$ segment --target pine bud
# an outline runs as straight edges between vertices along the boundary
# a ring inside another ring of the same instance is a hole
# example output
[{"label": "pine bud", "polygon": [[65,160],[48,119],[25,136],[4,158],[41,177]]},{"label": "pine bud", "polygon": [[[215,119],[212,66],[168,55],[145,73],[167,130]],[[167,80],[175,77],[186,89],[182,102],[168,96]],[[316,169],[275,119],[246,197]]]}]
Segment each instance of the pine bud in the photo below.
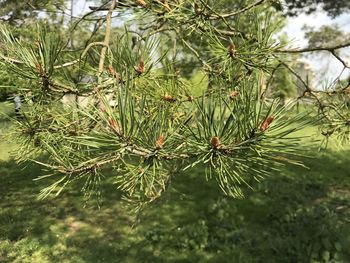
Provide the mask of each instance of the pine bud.
[{"label": "pine bud", "polygon": [[174,102],[177,100],[170,95],[166,94],[160,98],[162,98],[162,100],[169,102]]},{"label": "pine bud", "polygon": [[162,135],[160,135],[155,144],[155,148],[158,150],[162,149],[164,145],[164,136]]},{"label": "pine bud", "polygon": [[187,99],[190,103],[191,102],[194,100],[194,97],[190,95],[187,97]]},{"label": "pine bud", "polygon": [[144,61],[142,60],[140,60],[139,64],[136,68],[135,66],[135,69],[138,75],[140,75],[144,73],[145,72],[145,68]]},{"label": "pine bud", "polygon": [[42,67],[37,61],[35,64],[36,69],[41,77],[42,76],[44,75],[44,72]]},{"label": "pine bud", "polygon": [[227,49],[227,53],[229,56],[229,57],[233,58],[235,54],[236,51],[235,46],[233,43],[230,43]]},{"label": "pine bud", "polygon": [[231,92],[229,97],[231,98],[229,99],[233,99],[232,100],[239,95],[238,91],[233,91]]},{"label": "pine bud", "polygon": [[267,117],[261,125],[260,129],[262,132],[266,131],[269,127],[269,126],[272,122],[274,119],[274,117],[272,116],[268,116],[270,117]]},{"label": "pine bud", "polygon": [[202,11],[200,7],[197,3],[194,3],[194,10],[196,14],[197,15],[201,15],[202,13]]},{"label": "pine bud", "polygon": [[121,78],[118,72],[116,72],[114,68],[110,65],[107,70],[109,74],[120,82]]},{"label": "pine bud", "polygon": [[147,3],[143,0],[136,0],[136,4],[144,8],[148,7],[147,6]]},{"label": "pine bud", "polygon": [[220,139],[217,137],[212,137],[210,142],[210,146],[211,145],[213,149],[218,149],[218,148],[221,144]]},{"label": "pine bud", "polygon": [[110,65],[108,68],[108,73],[113,76],[114,76],[116,72],[115,72],[114,68]]},{"label": "pine bud", "polygon": [[109,117],[108,120],[110,127],[118,134],[120,134],[121,131],[119,125],[116,120],[111,117]]}]

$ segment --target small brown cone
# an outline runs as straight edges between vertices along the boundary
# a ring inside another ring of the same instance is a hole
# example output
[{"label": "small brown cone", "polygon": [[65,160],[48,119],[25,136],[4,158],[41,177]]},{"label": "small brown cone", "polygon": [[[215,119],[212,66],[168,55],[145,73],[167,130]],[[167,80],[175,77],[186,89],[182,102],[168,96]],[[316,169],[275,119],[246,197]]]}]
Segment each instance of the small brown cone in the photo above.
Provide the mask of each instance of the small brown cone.
[{"label": "small brown cone", "polygon": [[274,117],[272,116],[268,116],[270,117],[267,117],[261,125],[260,130],[263,132],[267,130],[274,119]]},{"label": "small brown cone", "polygon": [[230,43],[227,50],[227,54],[232,58],[234,57],[236,50],[235,45],[232,43]]},{"label": "small brown cone", "polygon": [[158,150],[162,149],[164,145],[164,142],[165,140],[163,135],[160,135],[155,144],[155,148]]},{"label": "small brown cone", "polygon": [[118,134],[120,134],[121,131],[119,125],[116,120],[111,117],[109,117],[108,120],[108,122],[110,126],[113,130],[114,131]]},{"label": "small brown cone", "polygon": [[201,15],[202,13],[202,11],[200,7],[197,3],[194,3],[194,10],[196,14],[197,15]]},{"label": "small brown cone", "polygon": [[43,76],[44,74],[43,67],[42,69],[41,63],[40,65],[37,61],[35,64],[36,69],[40,76]]},{"label": "small brown cone", "polygon": [[170,95],[166,94],[160,98],[162,98],[162,100],[169,102],[174,102],[177,100],[175,98]]},{"label": "small brown cone", "polygon": [[190,95],[188,96],[187,97],[187,101],[192,102],[194,99],[194,97]]},{"label": "small brown cone", "polygon": [[143,0],[137,0],[135,1],[137,5],[142,7],[145,8],[147,7],[147,3]]},{"label": "small brown cone", "polygon": [[239,95],[238,91],[232,91],[229,96],[231,100],[232,98],[232,100]]},{"label": "small brown cone", "polygon": [[144,73],[145,72],[145,68],[144,61],[142,60],[140,60],[139,64],[136,68],[135,66],[135,69],[138,75],[140,75]]},{"label": "small brown cone", "polygon": [[219,138],[215,136],[216,137],[212,137],[210,143],[213,149],[218,149],[218,148],[221,144],[220,140]]}]

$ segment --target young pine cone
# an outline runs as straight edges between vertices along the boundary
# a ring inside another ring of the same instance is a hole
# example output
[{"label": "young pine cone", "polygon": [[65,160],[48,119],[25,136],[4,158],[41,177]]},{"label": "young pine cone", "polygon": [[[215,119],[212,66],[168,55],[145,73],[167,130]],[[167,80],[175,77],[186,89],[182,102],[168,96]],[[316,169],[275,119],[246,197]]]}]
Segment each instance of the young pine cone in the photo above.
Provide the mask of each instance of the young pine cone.
[{"label": "young pine cone", "polygon": [[169,102],[174,102],[177,100],[175,98],[170,95],[166,94],[160,98],[162,98],[162,100]]},{"label": "young pine cone", "polygon": [[228,53],[229,57],[233,58],[235,54],[236,50],[235,47],[236,46],[232,43],[231,42],[227,50],[227,55]]},{"label": "young pine cone", "polygon": [[266,131],[269,127],[269,126],[272,122],[274,119],[274,117],[272,116],[270,116],[266,118],[262,124],[261,123],[260,129],[262,132]]},{"label": "young pine cone", "polygon": [[212,137],[210,142],[210,146],[211,145],[213,149],[218,149],[220,147],[221,143],[219,138],[215,136],[216,137]]},{"label": "young pine cone", "polygon": [[160,135],[155,144],[155,148],[158,150],[162,149],[164,145],[164,142],[165,140],[163,135]]},{"label": "young pine cone", "polygon": [[137,0],[135,1],[137,5],[142,7],[145,8],[147,7],[147,3],[143,0]]},{"label": "young pine cone", "polygon": [[145,71],[145,65],[143,60],[140,60],[139,64],[136,68],[135,66],[135,70],[137,73],[139,75],[143,74]]},{"label": "young pine cone", "polygon": [[238,91],[232,91],[229,96],[231,100],[232,98],[232,100],[239,95]]}]

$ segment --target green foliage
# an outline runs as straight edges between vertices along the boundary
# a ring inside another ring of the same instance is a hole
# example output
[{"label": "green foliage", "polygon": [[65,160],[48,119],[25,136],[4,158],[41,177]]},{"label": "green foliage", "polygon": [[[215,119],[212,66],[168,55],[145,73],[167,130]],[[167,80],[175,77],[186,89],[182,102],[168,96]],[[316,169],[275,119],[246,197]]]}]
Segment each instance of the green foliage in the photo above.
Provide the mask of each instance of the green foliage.
[{"label": "green foliage", "polygon": [[57,18],[56,12],[58,8],[62,8],[65,1],[61,0],[53,2],[48,0],[43,1],[35,0],[27,1],[27,2],[12,0],[5,0],[0,2],[0,14],[1,20],[5,21],[10,24],[15,26],[22,25],[26,22],[26,25],[29,20],[37,18],[39,14],[39,10],[43,12],[47,12],[46,15],[48,15],[53,19]]},{"label": "green foliage", "polygon": [[[330,136],[335,135],[338,139],[340,145],[350,141],[350,102],[349,98],[347,94],[341,94],[337,95],[325,95],[323,109],[325,117],[322,121],[321,131],[325,139],[324,142],[327,145]],[[335,101],[334,96],[338,97]]]},{"label": "green foliage", "polygon": [[5,71],[0,71],[0,77],[1,81],[0,90],[0,101],[2,102],[8,100],[11,94],[15,93],[18,89],[19,88],[12,83],[19,83],[13,78],[15,77],[9,74]]},{"label": "green foliage", "polygon": [[305,34],[306,39],[308,40],[309,46],[330,46],[342,43],[348,39],[348,38],[344,32],[340,29],[338,25],[334,25],[330,26],[326,25],[321,26],[318,30],[316,30],[312,27],[304,26]]},{"label": "green foliage", "polygon": [[[32,105],[23,109],[13,128],[13,136],[19,141],[20,147],[18,159],[22,161],[33,160],[51,171],[42,178],[53,177],[56,181],[42,190],[40,197],[44,198],[52,194],[59,195],[70,183],[79,182],[86,197],[94,193],[99,194],[99,187],[106,169],[113,168],[115,186],[124,192],[124,196],[137,210],[162,196],[168,189],[175,176],[173,171],[183,171],[197,166],[205,168],[207,180],[214,179],[227,196],[243,198],[243,188],[267,176],[271,171],[280,169],[285,163],[302,164],[293,158],[300,155],[301,136],[292,135],[312,122],[305,116],[309,113],[296,114],[291,111],[293,103],[284,105],[268,97],[265,91],[266,80],[275,78],[282,87],[278,96],[285,98],[291,80],[275,65],[283,65],[285,57],[277,55],[285,45],[273,36],[280,28],[282,20],[273,15],[268,5],[249,5],[231,15],[221,3],[181,1],[168,4],[147,3],[132,7],[136,27],[142,20],[151,21],[148,28],[142,28],[136,37],[127,22],[124,28],[112,31],[107,25],[105,39],[102,43],[97,35],[84,43],[82,50],[71,50],[65,43],[60,35],[50,32],[46,27],[38,26],[34,43],[14,36],[6,26],[1,27],[2,60],[0,65],[29,84],[25,87],[17,83],[26,101],[31,101]],[[197,64],[193,72],[201,72],[205,81],[196,83],[181,74],[183,61],[175,58],[177,53],[180,57],[191,53]],[[163,47],[161,43],[172,43],[174,47],[172,51]],[[69,103],[62,103],[69,94],[74,100]],[[39,155],[45,155],[44,162]]]},{"label": "green foliage", "polygon": [[297,92],[296,88],[294,86],[293,79],[288,70],[283,67],[279,67],[275,72],[274,76],[271,82],[271,89],[273,90],[274,96],[281,99],[282,101],[287,98],[294,98]]}]

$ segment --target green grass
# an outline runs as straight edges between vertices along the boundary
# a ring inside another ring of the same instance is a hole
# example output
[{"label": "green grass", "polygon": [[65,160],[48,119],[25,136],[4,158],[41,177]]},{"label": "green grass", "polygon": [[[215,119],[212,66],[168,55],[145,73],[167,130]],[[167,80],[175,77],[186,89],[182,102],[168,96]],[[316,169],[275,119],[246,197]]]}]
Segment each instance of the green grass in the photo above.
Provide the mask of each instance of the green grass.
[{"label": "green grass", "polygon": [[15,148],[15,143],[13,142],[10,143],[8,139],[5,135],[6,133],[9,129],[11,124],[10,125],[9,117],[14,117],[14,105],[8,102],[0,102],[0,160],[7,160],[10,156],[11,150],[12,152]]},{"label": "green grass", "polygon": [[[4,145],[9,143],[1,141],[0,148],[3,158],[0,162],[0,262],[163,262],[270,262],[350,262],[350,174],[349,170],[350,152],[349,148],[338,151],[329,150],[323,154],[314,149],[309,149],[308,154],[314,157],[303,160],[309,169],[287,165],[281,172],[275,173],[260,183],[253,183],[255,190],[245,189],[246,198],[241,200],[231,199],[222,195],[215,182],[206,182],[204,172],[200,169],[176,176],[172,181],[170,189],[161,199],[137,216],[130,214],[121,199],[121,194],[113,184],[113,174],[107,174],[101,187],[102,197],[99,209],[94,199],[86,203],[78,186],[71,186],[62,195],[44,200],[37,200],[38,193],[44,186],[50,183],[49,179],[38,181],[33,180],[44,173],[38,165],[19,166],[10,158]],[[315,130],[311,128],[300,132],[311,133]],[[10,125],[2,120],[1,126]]]}]

